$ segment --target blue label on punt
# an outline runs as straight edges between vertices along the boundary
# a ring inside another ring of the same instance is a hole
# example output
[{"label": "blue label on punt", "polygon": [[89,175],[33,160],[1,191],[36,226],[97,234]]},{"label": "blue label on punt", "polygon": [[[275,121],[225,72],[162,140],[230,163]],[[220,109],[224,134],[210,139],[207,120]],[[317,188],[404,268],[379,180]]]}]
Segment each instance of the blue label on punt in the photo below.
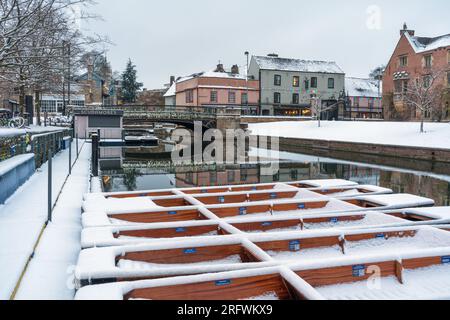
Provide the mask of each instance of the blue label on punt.
[{"label": "blue label on punt", "polygon": [[305,209],[306,207],[306,205],[304,204],[299,204],[298,207],[298,209]]},{"label": "blue label on punt", "polygon": [[353,277],[364,277],[365,275],[365,271],[366,269],[365,265],[355,265],[357,266],[353,266],[352,271]]},{"label": "blue label on punt", "polygon": [[272,223],[270,222],[263,222],[261,225],[264,227],[272,226]]},{"label": "blue label on punt", "polygon": [[301,247],[300,245],[300,241],[298,240],[294,240],[289,242],[289,250],[294,252],[299,251],[300,251]]},{"label": "blue label on punt", "polygon": [[239,214],[242,215],[246,215],[247,213],[247,209],[246,207],[243,207],[239,208]]},{"label": "blue label on punt", "polygon": [[231,280],[219,280],[221,281],[216,281],[215,284],[217,286],[224,286],[229,285],[231,284]]},{"label": "blue label on punt", "polygon": [[204,193],[208,193],[208,190],[205,189],[200,192]]},{"label": "blue label on punt", "polygon": [[195,254],[197,251],[197,249],[193,248],[189,249],[185,249],[184,251],[184,254]]},{"label": "blue label on punt", "polygon": [[442,257],[441,262],[442,260],[442,264],[450,264],[450,256],[444,256],[446,257]]},{"label": "blue label on punt", "polygon": [[385,239],[386,238],[385,234],[381,233],[380,234],[376,234],[375,238],[378,239]]},{"label": "blue label on punt", "polygon": [[220,203],[224,203],[225,201],[225,197],[221,196],[223,197],[219,197],[218,199]]},{"label": "blue label on punt", "polygon": [[338,223],[339,222],[339,218],[335,217],[333,218],[331,218],[330,221],[332,223]]},{"label": "blue label on punt", "polygon": [[256,187],[252,187],[253,192],[254,191],[257,191],[257,187],[255,186]]},{"label": "blue label on punt", "polygon": [[147,194],[140,194],[140,197],[147,197]]},{"label": "blue label on punt", "polygon": [[270,197],[272,198],[270,199],[275,199],[279,196],[275,193],[272,193]]},{"label": "blue label on punt", "polygon": [[175,215],[178,213],[175,211],[171,211],[167,213],[170,215]]},{"label": "blue label on punt", "polygon": [[182,233],[186,232],[186,229],[181,227],[180,228],[176,228],[175,232],[176,231],[178,233]]}]

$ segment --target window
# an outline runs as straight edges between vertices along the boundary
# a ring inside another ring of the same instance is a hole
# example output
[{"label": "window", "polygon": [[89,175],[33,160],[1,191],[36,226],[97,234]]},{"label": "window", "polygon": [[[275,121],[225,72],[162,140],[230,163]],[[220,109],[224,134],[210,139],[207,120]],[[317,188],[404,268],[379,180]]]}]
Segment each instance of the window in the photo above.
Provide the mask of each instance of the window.
[{"label": "window", "polygon": [[217,91],[211,91],[210,94],[210,102],[212,103],[216,103],[218,102],[217,95]]},{"label": "window", "polygon": [[192,89],[191,90],[187,90],[185,94],[185,99],[186,97],[185,102],[188,103],[193,103],[194,101],[194,93]]},{"label": "window", "polygon": [[431,68],[432,66],[432,55],[427,55],[425,56],[424,57],[424,67],[427,68]]},{"label": "window", "polygon": [[309,80],[307,79],[305,79],[305,90],[308,90],[309,88]]},{"label": "window", "polygon": [[399,59],[399,63],[400,67],[406,67],[408,64],[408,57],[406,56],[401,56]]},{"label": "window", "polygon": [[232,104],[236,103],[236,93],[233,91],[229,91],[228,94],[228,103]]},{"label": "window", "polygon": [[312,77],[311,80],[311,88],[317,88],[318,84],[317,77]]},{"label": "window", "polygon": [[281,86],[281,75],[275,75],[274,78],[274,85],[277,86]]},{"label": "window", "polygon": [[248,104],[248,98],[247,93],[242,93],[241,96],[241,103],[244,104]]},{"label": "window", "polygon": [[428,75],[423,77],[423,82],[424,88],[429,88],[431,85],[431,76]]},{"label": "window", "polygon": [[328,89],[334,89],[335,87],[335,79],[333,78],[329,78],[328,81]]},{"label": "window", "polygon": [[368,98],[368,105],[370,109],[373,109],[374,107],[374,98]]},{"label": "window", "polygon": [[450,71],[448,72],[447,73],[447,86],[450,87]]},{"label": "window", "polygon": [[294,76],[293,79],[293,87],[299,87],[300,85],[300,77],[298,76]]},{"label": "window", "polygon": [[354,100],[354,104],[353,102],[354,107],[359,107],[360,103],[360,101],[359,97],[355,97]]},{"label": "window", "polygon": [[299,104],[299,95],[298,93],[294,93],[293,96],[292,100],[293,104]]},{"label": "window", "polygon": [[274,95],[274,103],[279,104],[281,103],[281,94],[279,92],[275,92]]}]

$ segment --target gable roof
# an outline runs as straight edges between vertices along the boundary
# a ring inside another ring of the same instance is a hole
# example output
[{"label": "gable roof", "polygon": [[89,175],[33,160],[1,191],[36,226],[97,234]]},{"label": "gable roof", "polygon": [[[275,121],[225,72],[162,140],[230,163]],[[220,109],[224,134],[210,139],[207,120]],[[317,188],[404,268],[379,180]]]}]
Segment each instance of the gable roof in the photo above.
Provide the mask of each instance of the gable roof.
[{"label": "gable roof", "polygon": [[422,37],[412,36],[406,32],[405,35],[411,45],[416,53],[421,53],[433,50],[444,47],[450,47],[450,34],[429,38],[431,37]]},{"label": "gable roof", "polygon": [[376,98],[380,97],[379,91],[381,95],[381,85],[378,89],[378,81],[371,79],[366,79],[350,77],[345,77],[345,89],[348,95],[354,97],[363,97]]},{"label": "gable roof", "polygon": [[256,62],[260,69],[267,70],[291,71],[296,72],[326,73],[340,74],[344,74],[344,72],[335,62],[325,61],[305,60],[297,59],[285,58],[266,56],[253,56],[254,61]]}]

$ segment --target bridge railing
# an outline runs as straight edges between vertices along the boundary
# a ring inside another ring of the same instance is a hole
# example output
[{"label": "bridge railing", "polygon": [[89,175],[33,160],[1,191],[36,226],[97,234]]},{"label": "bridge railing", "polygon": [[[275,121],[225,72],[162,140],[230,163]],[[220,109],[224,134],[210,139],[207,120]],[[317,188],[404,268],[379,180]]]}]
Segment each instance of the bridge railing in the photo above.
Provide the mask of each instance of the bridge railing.
[{"label": "bridge railing", "polygon": [[149,105],[119,105],[115,106],[103,106],[97,107],[101,109],[118,110],[122,110],[128,113],[153,112],[165,113],[165,112],[188,113],[194,113],[215,115],[220,107],[191,106],[171,106]]}]

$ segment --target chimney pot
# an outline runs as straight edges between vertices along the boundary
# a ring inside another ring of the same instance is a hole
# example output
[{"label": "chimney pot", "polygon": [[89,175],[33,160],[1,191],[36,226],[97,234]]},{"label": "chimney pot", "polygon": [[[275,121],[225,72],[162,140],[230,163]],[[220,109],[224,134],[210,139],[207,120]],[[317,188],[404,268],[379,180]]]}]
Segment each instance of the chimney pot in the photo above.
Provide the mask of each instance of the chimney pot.
[{"label": "chimney pot", "polygon": [[239,73],[239,69],[238,65],[233,65],[231,69],[231,73],[234,75],[238,75]]}]

